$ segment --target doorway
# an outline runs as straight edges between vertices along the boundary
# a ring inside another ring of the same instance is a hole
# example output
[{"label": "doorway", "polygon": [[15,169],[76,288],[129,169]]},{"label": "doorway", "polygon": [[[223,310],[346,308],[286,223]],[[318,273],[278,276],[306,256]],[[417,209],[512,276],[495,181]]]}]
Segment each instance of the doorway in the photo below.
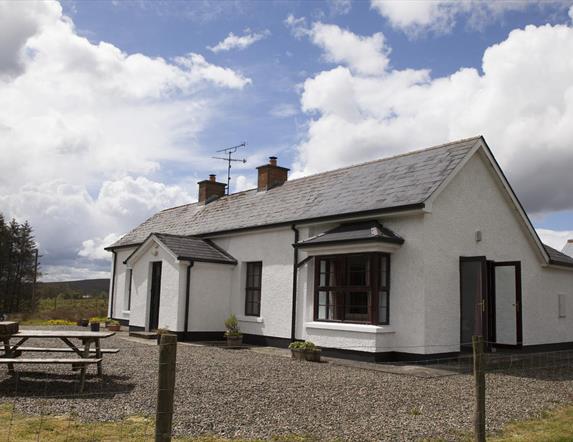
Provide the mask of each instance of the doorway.
[{"label": "doorway", "polygon": [[160,298],[161,282],[162,262],[152,262],[151,275],[150,301],[149,320],[149,331],[157,330],[158,326],[159,316]]},{"label": "doorway", "polygon": [[492,348],[517,347],[522,346],[521,288],[521,263],[517,261],[507,262],[499,262],[489,261],[486,257],[460,257],[460,340],[462,351],[471,349],[472,335],[483,336],[487,343],[486,347],[491,350]]}]

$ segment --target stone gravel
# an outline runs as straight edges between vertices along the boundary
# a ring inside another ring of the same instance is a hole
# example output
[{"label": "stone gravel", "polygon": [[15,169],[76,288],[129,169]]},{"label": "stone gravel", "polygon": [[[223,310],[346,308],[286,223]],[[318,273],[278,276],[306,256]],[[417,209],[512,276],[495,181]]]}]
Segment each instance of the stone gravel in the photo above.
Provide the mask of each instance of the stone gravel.
[{"label": "stone gravel", "polygon": [[[266,354],[250,350],[227,350],[222,348],[180,344],[178,348],[174,427],[175,434],[188,436],[211,435],[229,438],[261,438],[294,434],[322,440],[417,440],[436,437],[456,441],[471,430],[473,403],[473,378],[466,374],[428,378],[409,376],[339,365],[331,362],[318,364],[292,360],[272,353]],[[77,394],[77,375],[67,367],[16,366],[21,373],[17,381],[9,376],[5,366],[0,367],[0,402],[14,402],[18,411],[30,414],[73,415],[82,420],[115,420],[134,415],[154,415],[156,398],[158,347],[152,343],[126,338],[126,332],[103,341],[103,347],[120,347],[119,354],[104,356],[104,379],[89,376],[83,396]],[[489,431],[496,430],[509,421],[537,416],[543,411],[573,401],[573,363],[565,367],[492,373],[487,375],[487,425]],[[57,345],[44,341],[46,346]]]}]

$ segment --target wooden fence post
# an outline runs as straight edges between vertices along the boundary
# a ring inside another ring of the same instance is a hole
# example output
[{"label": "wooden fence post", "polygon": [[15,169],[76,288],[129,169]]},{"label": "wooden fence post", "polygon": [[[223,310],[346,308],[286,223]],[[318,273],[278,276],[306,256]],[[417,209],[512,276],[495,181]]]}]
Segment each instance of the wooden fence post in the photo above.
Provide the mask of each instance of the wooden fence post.
[{"label": "wooden fence post", "polygon": [[485,425],[486,412],[485,409],[485,393],[486,389],[485,380],[484,338],[481,336],[472,336],[473,354],[473,362],[475,385],[475,400],[474,423],[474,440],[477,442],[486,442]]},{"label": "wooden fence post", "polygon": [[155,442],[171,442],[174,395],[176,363],[177,336],[172,334],[162,334],[160,342],[159,367],[158,388],[156,419]]}]

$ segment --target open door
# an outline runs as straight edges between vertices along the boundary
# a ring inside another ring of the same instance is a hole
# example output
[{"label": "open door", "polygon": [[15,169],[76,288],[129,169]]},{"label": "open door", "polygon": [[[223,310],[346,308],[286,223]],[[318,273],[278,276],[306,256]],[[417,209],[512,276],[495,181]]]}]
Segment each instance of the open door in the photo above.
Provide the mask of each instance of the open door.
[{"label": "open door", "polygon": [[159,314],[160,298],[161,278],[162,266],[162,262],[153,262],[151,272],[150,304],[149,317],[149,331],[157,330],[158,326]]},{"label": "open door", "polygon": [[494,335],[491,339],[496,347],[520,347],[522,344],[522,326],[521,303],[521,262],[496,262],[493,267],[493,272],[492,279],[493,283],[492,310],[493,314],[492,323],[495,324],[494,331]]},{"label": "open door", "polygon": [[487,341],[489,337],[487,317],[488,274],[487,269],[487,261],[485,257],[460,257],[460,277],[461,333],[460,340],[462,350],[467,350],[472,348],[472,336],[476,335],[483,336]]}]

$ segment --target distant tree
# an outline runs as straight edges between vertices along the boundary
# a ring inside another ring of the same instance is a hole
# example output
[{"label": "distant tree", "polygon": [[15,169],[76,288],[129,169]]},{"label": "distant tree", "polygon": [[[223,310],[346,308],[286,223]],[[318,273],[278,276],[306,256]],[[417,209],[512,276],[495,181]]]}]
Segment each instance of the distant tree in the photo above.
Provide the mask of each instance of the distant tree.
[{"label": "distant tree", "polygon": [[8,225],[0,213],[0,312],[6,313],[28,311],[33,310],[32,285],[34,274],[36,245],[32,228],[27,221],[20,225],[14,218]]}]

